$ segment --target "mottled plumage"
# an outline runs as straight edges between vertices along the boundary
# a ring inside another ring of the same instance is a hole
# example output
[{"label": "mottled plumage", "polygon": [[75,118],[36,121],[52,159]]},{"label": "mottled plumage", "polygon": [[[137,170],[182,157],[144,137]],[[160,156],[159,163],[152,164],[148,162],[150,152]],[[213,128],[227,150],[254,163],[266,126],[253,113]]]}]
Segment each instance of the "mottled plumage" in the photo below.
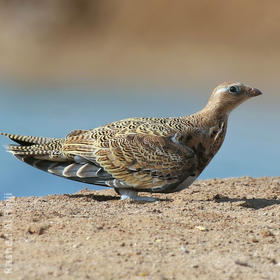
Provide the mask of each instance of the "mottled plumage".
[{"label": "mottled plumage", "polygon": [[226,133],[228,116],[232,110],[247,99],[262,93],[258,90],[239,83],[229,82],[220,85],[214,90],[205,108],[198,112],[188,116],[172,118],[131,118],[111,123],[104,126],[89,130],[76,130],[67,135],[65,139],[22,136],[11,134],[1,133],[20,145],[11,145],[7,148],[19,159],[33,166],[56,175],[81,182],[112,187],[124,198],[130,198],[136,200],[153,200],[150,198],[137,196],[137,192],[152,192],[167,193],[179,191],[187,187],[196,179],[218,151],[222,144]]}]

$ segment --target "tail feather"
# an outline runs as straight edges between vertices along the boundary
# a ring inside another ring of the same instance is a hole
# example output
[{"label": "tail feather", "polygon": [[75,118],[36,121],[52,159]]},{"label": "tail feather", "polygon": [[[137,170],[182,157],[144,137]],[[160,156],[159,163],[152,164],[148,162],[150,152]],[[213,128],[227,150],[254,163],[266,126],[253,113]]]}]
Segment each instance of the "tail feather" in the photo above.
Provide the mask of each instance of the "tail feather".
[{"label": "tail feather", "polygon": [[14,155],[37,156],[51,155],[55,157],[59,157],[62,156],[61,150],[62,146],[62,140],[55,140],[53,141],[52,141],[47,144],[36,144],[29,146],[14,145],[10,145],[7,147],[8,151],[12,152]]},{"label": "tail feather", "polygon": [[24,155],[36,155],[49,154],[51,151],[42,145],[23,146],[15,145],[8,145],[7,147],[8,151],[12,152],[13,154]]},{"label": "tail feather", "polygon": [[59,140],[56,138],[42,137],[30,136],[26,136],[14,134],[4,133],[0,132],[0,135],[6,136],[15,142],[21,145],[26,146],[30,146],[36,144],[46,144],[54,140]]},{"label": "tail feather", "polygon": [[52,138],[26,136],[4,133],[0,133],[0,134],[8,137],[12,140],[20,144],[21,145],[8,145],[6,149],[14,155],[27,156],[32,156],[36,159],[48,160],[55,161],[59,161],[59,162],[67,160],[61,151],[64,139]]}]

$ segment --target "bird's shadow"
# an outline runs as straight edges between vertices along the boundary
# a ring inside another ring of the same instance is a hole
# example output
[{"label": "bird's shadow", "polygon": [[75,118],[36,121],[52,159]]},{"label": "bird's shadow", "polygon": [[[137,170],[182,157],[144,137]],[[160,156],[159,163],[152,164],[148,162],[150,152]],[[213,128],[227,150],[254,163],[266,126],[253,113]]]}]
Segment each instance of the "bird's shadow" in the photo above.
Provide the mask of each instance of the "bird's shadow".
[{"label": "bird's shadow", "polygon": [[[64,194],[69,198],[84,198],[94,200],[100,202],[115,200],[120,200],[120,197],[118,196],[107,195],[89,194]],[[157,198],[158,201],[164,201],[168,202],[173,201],[172,199],[164,198]],[[131,201],[129,202],[136,203],[148,203],[150,202],[142,201]]]},{"label": "bird's shadow", "polygon": [[244,203],[240,204],[241,207],[250,208],[257,210],[261,209],[274,205],[280,205],[280,200],[276,199],[255,198],[250,199],[244,198],[230,198],[226,196],[215,195],[213,199],[218,203],[231,202],[231,203],[238,202],[242,202]]},{"label": "bird's shadow", "polygon": [[67,197],[72,198],[83,198],[90,199],[101,202],[104,201],[117,200],[121,199],[117,196],[107,195],[88,194],[65,194]]},{"label": "bird's shadow", "polygon": [[[231,198],[227,196],[215,195],[213,198],[214,201],[218,203],[223,203],[228,202],[232,203],[237,202],[244,202],[238,206],[247,208],[251,208],[256,210],[268,207],[274,205],[280,205],[280,200],[276,199],[254,198],[250,199],[244,198]],[[116,200],[120,200],[119,196],[108,195],[88,194],[65,194],[67,197],[72,198],[85,198],[90,200],[94,200],[100,202]],[[170,202],[174,201],[172,199],[164,198],[157,198],[159,202],[160,201],[165,201]]]}]

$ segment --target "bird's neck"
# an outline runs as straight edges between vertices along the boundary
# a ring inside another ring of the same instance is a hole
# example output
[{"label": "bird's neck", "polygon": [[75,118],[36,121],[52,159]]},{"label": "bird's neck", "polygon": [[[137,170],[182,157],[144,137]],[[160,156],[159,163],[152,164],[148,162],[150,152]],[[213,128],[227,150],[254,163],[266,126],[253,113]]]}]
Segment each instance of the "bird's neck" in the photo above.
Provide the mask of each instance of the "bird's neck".
[{"label": "bird's neck", "polygon": [[227,122],[229,114],[229,112],[218,107],[212,106],[208,106],[208,103],[203,109],[195,114],[201,121],[204,127],[205,126],[213,126],[221,122]]}]

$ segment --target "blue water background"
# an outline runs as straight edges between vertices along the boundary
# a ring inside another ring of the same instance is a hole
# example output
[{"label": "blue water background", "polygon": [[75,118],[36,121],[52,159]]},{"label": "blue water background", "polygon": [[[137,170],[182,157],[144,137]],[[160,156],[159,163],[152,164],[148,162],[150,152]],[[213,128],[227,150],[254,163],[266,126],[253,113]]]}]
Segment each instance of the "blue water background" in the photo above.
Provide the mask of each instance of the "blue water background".
[{"label": "blue water background", "polygon": [[[31,88],[4,86],[0,89],[0,131],[29,135],[55,137],[63,137],[73,129],[87,129],[97,127],[109,122],[130,117],[151,116],[155,117],[178,116],[187,115],[201,109],[207,101],[210,94],[192,90],[188,91],[170,89],[117,88],[110,87],[88,88],[75,87]],[[248,176],[256,177],[269,176],[280,176],[279,162],[280,158],[280,151],[279,147],[280,131],[279,97],[271,89],[262,96],[246,102],[233,112],[230,117],[227,136],[220,151],[201,175],[200,179],[213,178]],[[60,178],[36,169],[21,162],[5,151],[4,146],[10,143],[9,139],[0,136],[0,194],[11,193],[16,196],[40,196],[50,194],[73,193],[83,188],[101,189],[100,187],[81,183]]]}]

